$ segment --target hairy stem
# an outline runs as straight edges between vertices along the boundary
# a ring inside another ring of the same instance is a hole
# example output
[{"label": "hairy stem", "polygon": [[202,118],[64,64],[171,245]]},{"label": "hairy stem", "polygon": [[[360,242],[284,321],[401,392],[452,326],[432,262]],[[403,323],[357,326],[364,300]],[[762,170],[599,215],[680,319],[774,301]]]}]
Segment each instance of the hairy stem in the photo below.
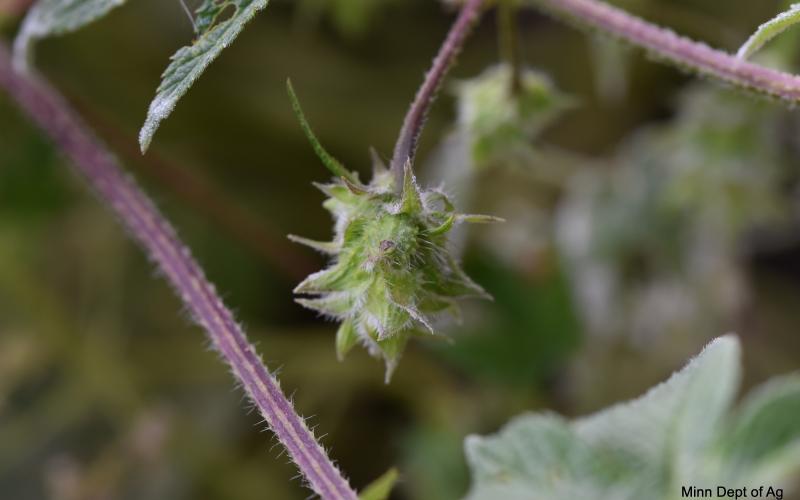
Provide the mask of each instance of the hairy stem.
[{"label": "hairy stem", "polygon": [[633,16],[624,11],[595,0],[528,0],[531,4],[566,20],[590,27],[615,36],[634,45],[642,47],[658,57],[674,63],[681,67],[712,77],[744,89],[778,98],[792,104],[800,102],[800,77],[768,68],[737,58],[733,55],[679,35]]},{"label": "hairy stem", "polygon": [[396,179],[396,186],[401,189],[405,163],[413,164],[419,140],[428,112],[443,81],[465,41],[473,25],[478,18],[483,4],[483,0],[466,0],[466,1],[425,78],[404,120],[394,151],[391,167]]},{"label": "hairy stem", "polygon": [[22,75],[13,69],[8,48],[0,43],[0,84],[32,121],[44,131],[61,151],[69,157],[78,173],[85,178],[101,198],[116,214],[133,237],[143,248],[173,286],[197,322],[205,329],[213,344],[228,364],[275,434],[285,447],[313,490],[324,499],[356,499],[356,495],[321,447],[280,388],[277,379],[270,374],[230,312],[222,302],[200,267],[152,202],[120,168],[117,161],[94,136],[57,91],[33,73]]},{"label": "hairy stem", "polygon": [[510,92],[515,95],[519,94],[521,87],[521,68],[520,41],[517,16],[517,9],[516,0],[500,0],[498,7],[497,14],[499,44],[501,55],[512,71],[511,84]]}]

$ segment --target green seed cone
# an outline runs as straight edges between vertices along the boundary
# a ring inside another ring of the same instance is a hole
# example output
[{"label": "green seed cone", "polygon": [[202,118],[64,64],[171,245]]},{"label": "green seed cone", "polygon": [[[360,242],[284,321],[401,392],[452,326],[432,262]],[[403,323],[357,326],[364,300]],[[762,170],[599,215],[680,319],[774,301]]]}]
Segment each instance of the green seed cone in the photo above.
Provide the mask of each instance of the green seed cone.
[{"label": "green seed cone", "polygon": [[388,383],[411,335],[435,334],[430,317],[446,312],[459,316],[456,299],[468,297],[490,298],[488,294],[468,277],[447,250],[447,234],[459,222],[494,223],[501,219],[485,216],[457,214],[447,196],[439,190],[423,190],[418,187],[410,165],[405,165],[402,189],[396,189],[394,176],[373,152],[373,179],[366,186],[320,145],[304,115],[291,83],[287,82],[288,93],[303,130],[319,158],[335,177],[333,183],[316,186],[329,198],[322,205],[333,214],[335,238],[333,242],[320,242],[290,235],[291,240],[332,256],[332,263],[328,268],[308,276],[294,291],[305,296],[296,299],[301,305],[342,322],[336,336],[337,355],[341,359],[359,342],[374,356],[384,358],[386,365],[386,379]]},{"label": "green seed cone", "polygon": [[332,183],[318,186],[328,197],[323,206],[331,212],[335,221],[335,237],[333,242],[318,242],[291,235],[292,240],[331,255],[333,259],[330,267],[307,277],[294,291],[305,296],[296,299],[301,305],[342,322],[336,337],[337,354],[341,360],[356,344],[364,345],[372,355],[385,359],[388,382],[411,336],[434,334],[431,317],[444,313],[458,314],[457,299],[469,297],[489,298],[488,294],[468,277],[447,250],[447,234],[459,222],[494,222],[500,220],[492,217],[456,214],[452,204],[441,191],[419,189],[410,167],[406,166],[402,191],[396,193],[392,174],[376,159],[373,180],[365,185],[353,181],[354,177],[336,179]]}]

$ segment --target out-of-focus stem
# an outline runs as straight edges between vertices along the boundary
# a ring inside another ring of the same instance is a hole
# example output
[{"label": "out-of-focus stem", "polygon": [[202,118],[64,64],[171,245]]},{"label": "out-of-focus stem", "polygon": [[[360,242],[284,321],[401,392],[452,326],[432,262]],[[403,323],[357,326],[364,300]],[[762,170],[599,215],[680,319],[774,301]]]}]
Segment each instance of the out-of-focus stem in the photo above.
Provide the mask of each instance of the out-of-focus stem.
[{"label": "out-of-focus stem", "polygon": [[450,30],[422,84],[404,120],[394,151],[391,167],[396,179],[396,188],[401,189],[405,163],[413,164],[419,140],[428,112],[445,77],[462,47],[473,25],[478,18],[483,4],[483,0],[466,0],[455,22]]},{"label": "out-of-focus stem", "polygon": [[511,91],[515,96],[521,91],[521,66],[520,41],[518,25],[516,0],[499,0],[497,13],[498,27],[498,39],[501,55],[512,71],[511,80]]},{"label": "out-of-focus stem", "polygon": [[527,0],[531,4],[559,17],[615,36],[629,43],[646,49],[656,56],[689,70],[718,79],[744,89],[778,98],[793,105],[800,101],[800,77],[768,68],[743,60],[723,51],[714,49],[703,43],[692,40],[633,16],[622,10],[595,0]]},{"label": "out-of-focus stem", "polygon": [[207,332],[214,346],[230,366],[234,374],[296,464],[312,489],[324,499],[356,500],[357,496],[327,455],[279,387],[278,381],[266,368],[229,310],[223,303],[197,263],[155,206],[130,178],[123,173],[116,160],[94,136],[58,92],[32,71],[24,75],[14,71],[8,48],[0,43],[0,85],[36,125],[40,127],[63,153],[71,159],[76,171],[85,178],[168,279],[195,319]]}]

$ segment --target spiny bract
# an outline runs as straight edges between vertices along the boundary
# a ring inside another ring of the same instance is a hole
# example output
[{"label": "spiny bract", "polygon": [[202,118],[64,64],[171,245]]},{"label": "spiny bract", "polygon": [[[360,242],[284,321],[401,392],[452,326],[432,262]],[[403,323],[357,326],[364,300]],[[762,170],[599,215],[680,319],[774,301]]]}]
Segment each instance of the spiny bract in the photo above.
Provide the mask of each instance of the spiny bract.
[{"label": "spiny bract", "polygon": [[448,232],[459,222],[493,222],[499,220],[494,217],[456,214],[452,203],[442,191],[437,189],[425,190],[418,187],[410,166],[406,164],[402,189],[396,189],[394,175],[376,158],[373,179],[369,184],[361,184],[355,175],[343,176],[328,184],[317,186],[330,198],[322,205],[331,212],[335,220],[335,239],[331,242],[317,242],[290,235],[293,240],[334,256],[331,267],[311,275],[296,288],[295,293],[311,295],[297,300],[300,304],[342,322],[335,339],[340,360],[357,342],[363,344],[373,356],[384,358],[387,367],[386,380],[388,382],[409,338],[415,335],[434,334],[430,316],[447,311],[458,314],[456,299],[468,297],[490,298],[487,293],[467,276],[446,248]]}]

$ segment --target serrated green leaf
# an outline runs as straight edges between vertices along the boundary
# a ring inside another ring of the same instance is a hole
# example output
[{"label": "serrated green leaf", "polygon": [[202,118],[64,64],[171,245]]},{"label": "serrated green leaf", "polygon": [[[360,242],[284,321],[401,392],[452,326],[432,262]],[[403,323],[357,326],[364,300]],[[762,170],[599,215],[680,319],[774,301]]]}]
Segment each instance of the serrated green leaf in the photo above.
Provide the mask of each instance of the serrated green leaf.
[{"label": "serrated green leaf", "polygon": [[123,4],[126,0],[39,0],[29,11],[23,22],[14,44],[14,61],[18,68],[23,68],[27,67],[32,47],[36,40],[42,39],[50,36],[65,34],[75,31],[103,16],[113,9]]},{"label": "serrated green leaf", "polygon": [[359,500],[387,500],[400,475],[395,467],[385,473],[368,486],[363,492],[359,494]]},{"label": "serrated green leaf", "polygon": [[[171,62],[163,74],[161,83],[149,108],[146,120],[140,132],[139,139],[142,152],[147,150],[159,125],[173,110],[177,102],[189,89],[196,80],[219,55],[221,51],[233,42],[248,21],[252,19],[258,11],[266,7],[269,0],[232,0],[228,3],[236,9],[230,17],[206,29],[194,43],[179,50],[172,56]],[[212,22],[219,18],[215,14]]]},{"label": "serrated green leaf", "polygon": [[795,24],[800,23],[800,4],[792,4],[789,9],[781,13],[775,17],[759,26],[759,27],[741,47],[737,53],[737,57],[741,59],[747,59],[755,53],[767,43]]},{"label": "serrated green leaf", "polygon": [[194,26],[196,34],[201,35],[209,31],[216,23],[225,10],[235,5],[231,0],[204,0],[195,11]]}]

